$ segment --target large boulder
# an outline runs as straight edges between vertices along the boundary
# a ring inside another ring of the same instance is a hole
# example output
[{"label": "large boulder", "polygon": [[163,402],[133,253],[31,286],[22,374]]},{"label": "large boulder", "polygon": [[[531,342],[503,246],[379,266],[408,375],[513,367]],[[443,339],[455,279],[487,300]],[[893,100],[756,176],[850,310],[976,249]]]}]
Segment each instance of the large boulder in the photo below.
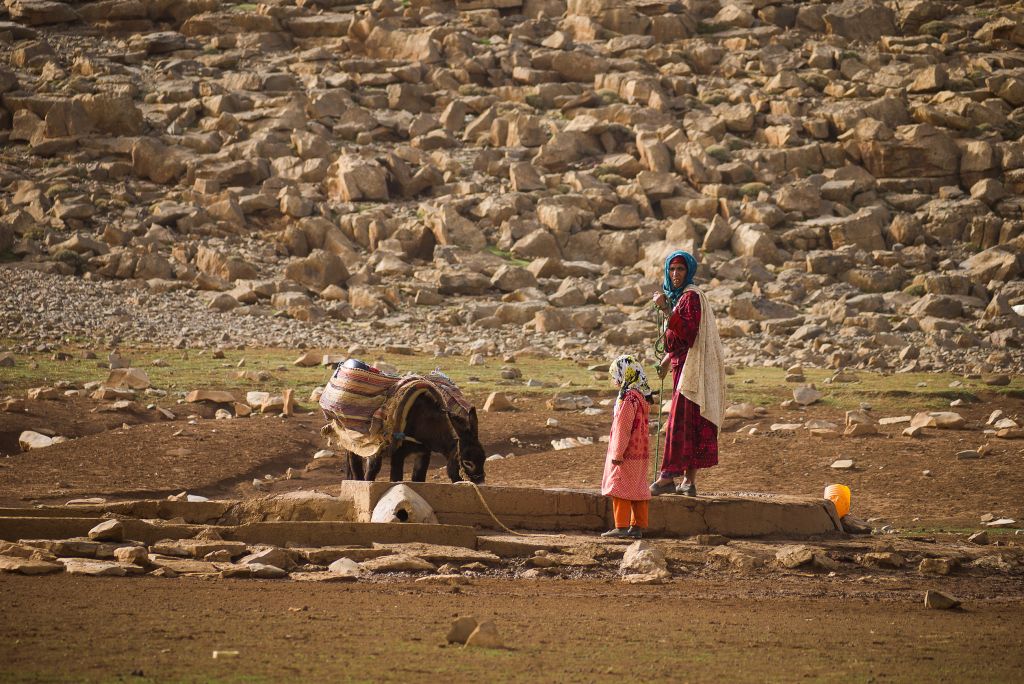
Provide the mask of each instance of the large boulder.
[{"label": "large boulder", "polygon": [[840,36],[852,40],[870,43],[878,41],[882,36],[897,34],[895,13],[885,5],[874,0],[847,0],[828,8],[822,17],[828,33]]},{"label": "large boulder", "polygon": [[357,155],[345,154],[336,160],[326,181],[326,188],[330,198],[346,202],[359,201],[388,201],[387,170],[375,160],[363,158]]},{"label": "large boulder", "polygon": [[324,250],[316,249],[308,257],[295,259],[286,266],[285,273],[286,277],[318,292],[330,285],[342,285],[349,279],[349,274],[345,265],[339,257]]},{"label": "large boulder", "polygon": [[483,249],[487,242],[483,233],[473,222],[460,215],[451,204],[443,204],[429,216],[428,223],[438,244],[443,245],[454,245],[467,248],[475,251]]},{"label": "large boulder", "polygon": [[739,256],[755,257],[764,263],[781,264],[783,260],[766,226],[762,224],[740,224],[734,230],[731,236],[730,243],[733,253]]},{"label": "large boulder", "polygon": [[15,0],[6,3],[10,18],[20,23],[30,26],[39,26],[78,21],[79,16],[71,7],[63,2],[51,0]]},{"label": "large boulder", "polygon": [[250,280],[258,277],[258,273],[252,265],[238,257],[228,256],[219,251],[204,246],[197,249],[195,261],[196,267],[200,272],[218,277],[230,282],[240,279]]},{"label": "large boulder", "polygon": [[133,170],[136,175],[159,184],[168,184],[176,182],[186,171],[186,155],[178,150],[169,147],[154,138],[143,137],[138,139],[131,147],[131,158]]},{"label": "large boulder", "polygon": [[851,216],[834,219],[829,226],[829,234],[833,248],[837,249],[849,245],[862,248],[868,251],[883,250],[886,246],[882,234],[882,230],[887,218],[887,212],[880,208],[863,208]]},{"label": "large boulder", "polygon": [[1019,277],[1022,272],[1020,254],[1001,246],[996,246],[973,255],[965,261],[961,263],[961,267],[969,272],[973,280],[980,283],[986,283],[991,280],[1009,281]]},{"label": "large boulder", "polygon": [[874,177],[887,178],[948,177],[957,175],[960,156],[960,150],[953,138],[943,131],[928,124],[899,126],[892,139],[875,139],[860,141],[858,147],[865,167]]}]

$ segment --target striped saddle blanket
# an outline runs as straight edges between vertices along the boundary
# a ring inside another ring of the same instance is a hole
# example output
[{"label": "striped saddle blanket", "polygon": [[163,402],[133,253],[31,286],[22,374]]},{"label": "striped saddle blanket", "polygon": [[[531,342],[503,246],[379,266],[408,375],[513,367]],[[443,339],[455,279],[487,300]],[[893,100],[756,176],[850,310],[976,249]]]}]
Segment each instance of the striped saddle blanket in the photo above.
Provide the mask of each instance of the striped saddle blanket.
[{"label": "striped saddle blanket", "polygon": [[319,403],[327,419],[333,423],[333,432],[343,448],[362,456],[372,456],[393,442],[404,438],[404,429],[409,411],[416,399],[425,395],[445,410],[450,420],[467,423],[472,406],[452,380],[438,369],[424,376],[412,374],[400,377],[375,371],[338,366],[321,395]]}]

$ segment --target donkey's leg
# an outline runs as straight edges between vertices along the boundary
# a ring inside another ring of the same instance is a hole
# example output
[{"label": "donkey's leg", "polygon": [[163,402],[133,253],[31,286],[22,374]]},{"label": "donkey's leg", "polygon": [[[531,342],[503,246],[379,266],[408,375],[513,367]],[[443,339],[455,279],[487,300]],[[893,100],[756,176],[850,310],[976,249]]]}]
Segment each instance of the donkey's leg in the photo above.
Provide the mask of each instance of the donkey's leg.
[{"label": "donkey's leg", "polygon": [[405,443],[391,453],[391,465],[390,478],[392,482],[399,482],[403,480],[404,470],[404,464],[406,457],[417,449],[415,444]]},{"label": "donkey's leg", "polygon": [[367,458],[367,462],[366,474],[364,479],[368,481],[374,481],[379,473],[382,465],[382,457],[380,453],[374,455]]},{"label": "donkey's leg", "polygon": [[415,458],[412,469],[412,473],[411,477],[413,482],[425,482],[430,460],[431,452],[421,449],[414,454]]},{"label": "donkey's leg", "polygon": [[365,477],[365,463],[364,458],[353,453],[349,452],[348,457],[348,465],[350,477],[355,480],[363,480]]}]

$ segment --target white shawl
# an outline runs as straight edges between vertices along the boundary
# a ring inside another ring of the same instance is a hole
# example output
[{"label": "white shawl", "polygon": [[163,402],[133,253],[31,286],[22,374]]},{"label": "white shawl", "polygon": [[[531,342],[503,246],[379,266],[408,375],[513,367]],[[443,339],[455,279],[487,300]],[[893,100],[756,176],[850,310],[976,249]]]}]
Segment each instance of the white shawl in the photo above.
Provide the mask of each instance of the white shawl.
[{"label": "white shawl", "polygon": [[704,293],[691,284],[685,290],[697,292],[701,303],[701,317],[698,331],[693,345],[687,354],[676,390],[685,397],[699,406],[701,415],[720,429],[724,418],[725,407],[726,381],[724,363],[724,349],[721,342],[714,313]]}]

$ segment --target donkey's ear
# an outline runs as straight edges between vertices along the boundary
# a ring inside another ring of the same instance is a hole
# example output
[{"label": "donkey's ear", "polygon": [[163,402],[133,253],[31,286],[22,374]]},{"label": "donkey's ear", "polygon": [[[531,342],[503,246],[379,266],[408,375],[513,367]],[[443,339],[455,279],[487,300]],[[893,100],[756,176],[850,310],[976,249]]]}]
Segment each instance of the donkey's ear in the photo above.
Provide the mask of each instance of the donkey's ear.
[{"label": "donkey's ear", "polygon": [[478,421],[477,412],[475,407],[470,407],[469,412],[469,417],[471,426],[475,429],[478,425]]}]

